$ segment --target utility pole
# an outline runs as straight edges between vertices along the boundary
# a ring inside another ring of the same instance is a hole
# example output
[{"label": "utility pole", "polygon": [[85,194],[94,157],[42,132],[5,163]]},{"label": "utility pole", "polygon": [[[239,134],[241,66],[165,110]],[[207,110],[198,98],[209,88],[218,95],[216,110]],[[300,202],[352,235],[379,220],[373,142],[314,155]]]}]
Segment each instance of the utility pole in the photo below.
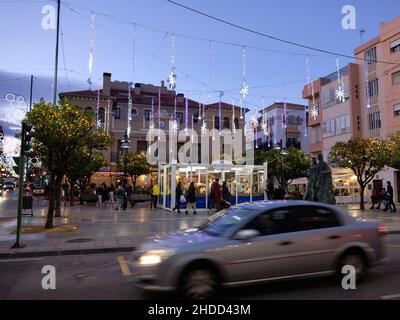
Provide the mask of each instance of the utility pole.
[{"label": "utility pole", "polygon": [[55,61],[55,69],[53,87],[53,105],[56,105],[57,101],[57,89],[58,71],[58,59],[59,43],[59,39],[60,19],[60,9],[61,5],[60,0],[57,0],[57,29],[56,42]]}]

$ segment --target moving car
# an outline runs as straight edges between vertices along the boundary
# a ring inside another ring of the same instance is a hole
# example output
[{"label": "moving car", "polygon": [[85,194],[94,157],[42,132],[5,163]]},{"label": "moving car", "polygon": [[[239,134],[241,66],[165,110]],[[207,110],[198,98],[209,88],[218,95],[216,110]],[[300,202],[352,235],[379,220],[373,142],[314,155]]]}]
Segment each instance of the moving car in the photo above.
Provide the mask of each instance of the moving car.
[{"label": "moving car", "polygon": [[350,216],[346,211],[330,205],[301,201],[278,201],[239,205],[222,211],[211,217],[205,224],[198,228],[156,238],[140,247],[134,254],[134,284],[145,291],[177,291],[187,298],[192,299],[210,298],[216,293],[218,288],[297,278],[307,278],[328,275],[340,274],[343,266],[350,265],[355,268],[358,282],[365,277],[368,269],[383,258],[383,243],[382,238],[386,233],[386,228],[376,221],[359,221]]},{"label": "moving car", "polygon": [[10,180],[6,180],[4,181],[3,190],[6,191],[14,191],[15,187],[14,181]]}]

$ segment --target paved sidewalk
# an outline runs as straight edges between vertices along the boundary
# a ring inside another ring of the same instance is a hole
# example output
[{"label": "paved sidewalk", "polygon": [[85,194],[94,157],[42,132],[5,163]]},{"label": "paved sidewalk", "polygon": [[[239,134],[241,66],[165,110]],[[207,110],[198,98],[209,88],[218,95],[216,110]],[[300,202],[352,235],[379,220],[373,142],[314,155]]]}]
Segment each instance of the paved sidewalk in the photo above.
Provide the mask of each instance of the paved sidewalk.
[{"label": "paved sidewalk", "polygon": [[[137,204],[134,208],[130,208],[126,211],[117,211],[110,208],[101,208],[86,205],[62,208],[62,217],[54,219],[54,225],[68,230],[54,231],[48,231],[37,233],[22,233],[22,239],[26,247],[22,249],[10,249],[15,240],[16,219],[0,222],[0,258],[26,257],[98,253],[113,252],[126,252],[131,251],[150,236],[158,234],[167,234],[182,229],[187,229],[198,225],[207,218],[207,213],[200,213],[196,216],[174,213],[159,209],[151,211],[146,204]],[[39,209],[35,208],[35,217],[23,217],[23,228],[37,228],[45,225],[46,217],[46,210],[45,203]]]},{"label": "paved sidewalk", "polygon": [[[167,234],[182,229],[187,229],[198,225],[207,218],[207,213],[201,213],[195,216],[168,212],[160,209],[151,211],[146,204],[137,204],[135,208],[130,208],[126,211],[116,211],[110,208],[103,208],[87,205],[62,208],[62,218],[55,218],[55,224],[58,230],[35,233],[22,233],[22,239],[26,247],[22,249],[10,249],[15,241],[16,218],[3,216],[0,220],[0,259],[8,258],[27,257],[100,253],[113,252],[128,252],[133,250],[150,236],[158,234]],[[388,227],[390,233],[400,233],[400,213],[388,213],[378,210],[372,210],[360,211],[356,205],[344,206],[354,216],[358,218],[379,220]],[[47,202],[42,202],[34,208],[35,217],[23,217],[23,228],[38,228],[45,225]]]}]

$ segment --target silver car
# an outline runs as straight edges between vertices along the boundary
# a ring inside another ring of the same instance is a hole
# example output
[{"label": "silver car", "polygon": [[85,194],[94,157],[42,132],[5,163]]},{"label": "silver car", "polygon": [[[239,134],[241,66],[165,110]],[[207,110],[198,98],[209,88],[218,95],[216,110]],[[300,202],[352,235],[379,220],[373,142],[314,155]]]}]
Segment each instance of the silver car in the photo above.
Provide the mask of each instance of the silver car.
[{"label": "silver car", "polygon": [[224,210],[209,218],[207,222],[199,228],[180,232],[167,236],[156,238],[140,247],[134,254],[134,281],[136,286],[147,291],[177,291],[189,299],[202,299],[212,297],[218,288],[288,279],[313,277],[336,274],[341,271],[343,266],[350,265],[356,269],[357,281],[366,276],[367,269],[383,258],[383,246],[382,237],[386,232],[386,228],[376,221],[358,221],[339,208],[324,204],[301,201],[261,202],[251,204],[243,204]]}]

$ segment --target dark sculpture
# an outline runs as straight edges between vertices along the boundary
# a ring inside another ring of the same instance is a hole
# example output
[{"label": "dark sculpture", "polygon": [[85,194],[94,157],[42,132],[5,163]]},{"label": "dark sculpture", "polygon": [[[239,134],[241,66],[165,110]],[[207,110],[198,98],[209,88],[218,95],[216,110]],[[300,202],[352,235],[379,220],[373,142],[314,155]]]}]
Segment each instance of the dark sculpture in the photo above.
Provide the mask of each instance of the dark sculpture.
[{"label": "dark sculpture", "polygon": [[331,204],[336,204],[333,185],[332,172],[328,164],[323,159],[322,155],[318,155],[318,164],[314,159],[312,167],[308,170],[308,183],[307,190],[305,196],[305,200],[309,201],[326,203]]}]

